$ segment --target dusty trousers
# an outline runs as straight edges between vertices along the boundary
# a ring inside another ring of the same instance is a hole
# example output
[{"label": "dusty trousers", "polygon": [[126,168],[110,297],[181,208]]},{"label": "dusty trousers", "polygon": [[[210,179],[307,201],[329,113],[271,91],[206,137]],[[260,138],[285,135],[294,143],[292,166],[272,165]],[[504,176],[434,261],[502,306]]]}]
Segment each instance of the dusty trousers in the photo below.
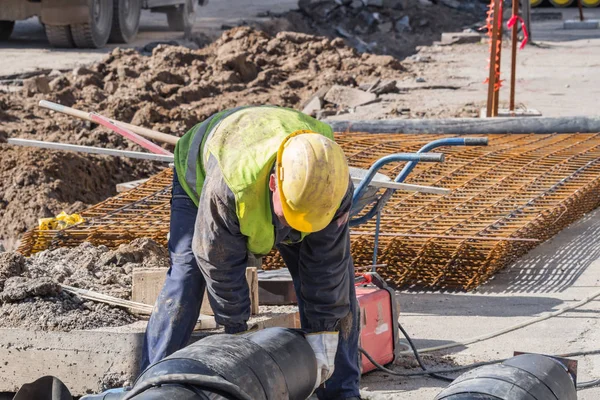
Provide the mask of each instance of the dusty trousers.
[{"label": "dusty trousers", "polygon": [[202,301],[206,287],[205,279],[198,266],[192,250],[192,243],[194,232],[194,226],[198,209],[179,183],[176,172],[174,173],[172,194],[170,224],[170,233],[168,245],[171,265],[169,269],[165,283],[157,300],[147,327],[143,345],[141,364],[141,372],[149,366],[187,345],[199,316]]}]

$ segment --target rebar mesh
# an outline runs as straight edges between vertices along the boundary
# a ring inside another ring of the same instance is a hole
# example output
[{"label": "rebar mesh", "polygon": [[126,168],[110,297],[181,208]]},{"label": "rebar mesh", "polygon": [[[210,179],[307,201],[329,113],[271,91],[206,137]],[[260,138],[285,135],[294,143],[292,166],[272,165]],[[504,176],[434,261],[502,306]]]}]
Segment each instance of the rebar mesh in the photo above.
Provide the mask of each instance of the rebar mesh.
[{"label": "rebar mesh", "polygon": [[[488,147],[446,147],[435,150],[446,154],[446,163],[419,163],[405,182],[449,188],[453,193],[444,196],[424,193],[396,192],[383,209],[378,263],[387,264],[378,270],[388,281],[398,286],[412,286],[471,289],[489,279],[494,273],[538,244],[547,239],[600,204],[600,134],[509,135],[488,135],[490,142]],[[61,231],[33,231],[25,235],[19,251],[27,255],[51,247],[76,245],[84,240],[113,247],[137,237],[150,237],[165,244],[169,221],[169,199],[171,172],[166,170],[138,188],[109,199],[82,213],[87,222]],[[353,166],[367,168],[380,157],[397,152],[414,152],[427,142],[449,136],[439,135],[402,135],[347,133],[337,137]],[[375,225],[374,220],[353,229],[351,248],[356,265],[368,265],[372,261]],[[284,265],[277,253],[272,253],[264,259],[264,268],[276,268]],[[468,239],[474,237],[535,238],[541,242]],[[392,177],[399,172],[404,163],[388,166],[382,171]],[[434,235],[438,237],[403,236],[407,234]]]}]

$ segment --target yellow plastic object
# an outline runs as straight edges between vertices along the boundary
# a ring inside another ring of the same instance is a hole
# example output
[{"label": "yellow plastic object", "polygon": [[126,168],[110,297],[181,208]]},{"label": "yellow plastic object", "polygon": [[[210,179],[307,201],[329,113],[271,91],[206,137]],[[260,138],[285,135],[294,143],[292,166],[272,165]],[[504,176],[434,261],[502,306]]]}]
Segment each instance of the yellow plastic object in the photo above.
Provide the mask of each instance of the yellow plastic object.
[{"label": "yellow plastic object", "polygon": [[589,8],[594,8],[599,6],[600,4],[600,0],[582,0],[582,5]]},{"label": "yellow plastic object", "polygon": [[544,0],[531,0],[531,7],[536,7],[542,4]]},{"label": "yellow plastic object", "polygon": [[349,176],[349,170],[346,158],[342,149],[338,144],[322,135],[307,131],[297,131],[288,136],[279,147],[277,155],[277,174],[278,188],[284,216],[288,224],[298,231],[307,233],[320,231],[330,223],[348,188]]},{"label": "yellow plastic object", "polygon": [[549,0],[552,5],[559,8],[562,8],[570,6],[574,1],[575,0]]},{"label": "yellow plastic object", "polygon": [[67,214],[63,211],[54,218],[45,218],[39,219],[38,230],[57,230],[63,229],[78,223],[84,222],[84,218],[77,214]]}]

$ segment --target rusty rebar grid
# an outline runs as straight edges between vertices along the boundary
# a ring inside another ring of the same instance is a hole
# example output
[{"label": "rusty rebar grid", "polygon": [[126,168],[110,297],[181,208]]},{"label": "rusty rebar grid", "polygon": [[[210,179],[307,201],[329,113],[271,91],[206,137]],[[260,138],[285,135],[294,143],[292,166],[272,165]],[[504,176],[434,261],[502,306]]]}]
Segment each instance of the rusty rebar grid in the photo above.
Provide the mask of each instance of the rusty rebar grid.
[{"label": "rusty rebar grid", "polygon": [[[452,193],[444,196],[424,193],[396,192],[384,208],[381,223],[382,233],[417,234],[413,237],[388,235],[380,236],[379,263],[386,265],[378,270],[387,280],[397,286],[412,286],[471,290],[489,279],[493,274],[531,249],[540,242],[492,240],[478,240],[471,237],[529,238],[544,241],[600,204],[600,134],[508,135],[488,135],[490,142],[487,147],[448,147],[439,149],[447,155],[445,164],[419,164],[405,182],[450,188]],[[138,237],[150,237],[165,245],[169,224],[169,206],[172,171],[165,170],[140,187],[111,198],[84,211],[85,223],[60,231],[30,231],[24,238],[19,251],[27,255],[49,248],[64,246],[75,246],[84,241],[114,247]],[[449,135],[395,135],[348,133],[336,137],[354,167],[368,168],[379,157],[397,152],[414,152],[427,142]],[[367,265],[372,261],[375,220],[353,229],[351,249],[356,265]],[[263,259],[263,268],[283,267],[282,259],[274,252]],[[399,172],[403,164],[385,166],[383,172],[393,177]],[[435,234],[436,238],[418,237]]]}]

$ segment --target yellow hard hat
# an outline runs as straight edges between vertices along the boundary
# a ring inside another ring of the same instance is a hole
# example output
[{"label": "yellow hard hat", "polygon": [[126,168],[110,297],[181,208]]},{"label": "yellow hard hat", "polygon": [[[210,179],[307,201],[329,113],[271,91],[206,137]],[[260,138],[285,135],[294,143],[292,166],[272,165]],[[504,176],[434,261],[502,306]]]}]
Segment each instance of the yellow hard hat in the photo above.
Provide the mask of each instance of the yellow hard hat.
[{"label": "yellow hard hat", "polygon": [[331,222],[347,190],[349,181],[349,168],[343,151],[338,144],[324,136],[310,131],[297,131],[288,136],[280,145],[277,155],[277,166],[276,171],[279,194],[285,219],[290,226],[298,231],[310,233],[322,230]]}]

